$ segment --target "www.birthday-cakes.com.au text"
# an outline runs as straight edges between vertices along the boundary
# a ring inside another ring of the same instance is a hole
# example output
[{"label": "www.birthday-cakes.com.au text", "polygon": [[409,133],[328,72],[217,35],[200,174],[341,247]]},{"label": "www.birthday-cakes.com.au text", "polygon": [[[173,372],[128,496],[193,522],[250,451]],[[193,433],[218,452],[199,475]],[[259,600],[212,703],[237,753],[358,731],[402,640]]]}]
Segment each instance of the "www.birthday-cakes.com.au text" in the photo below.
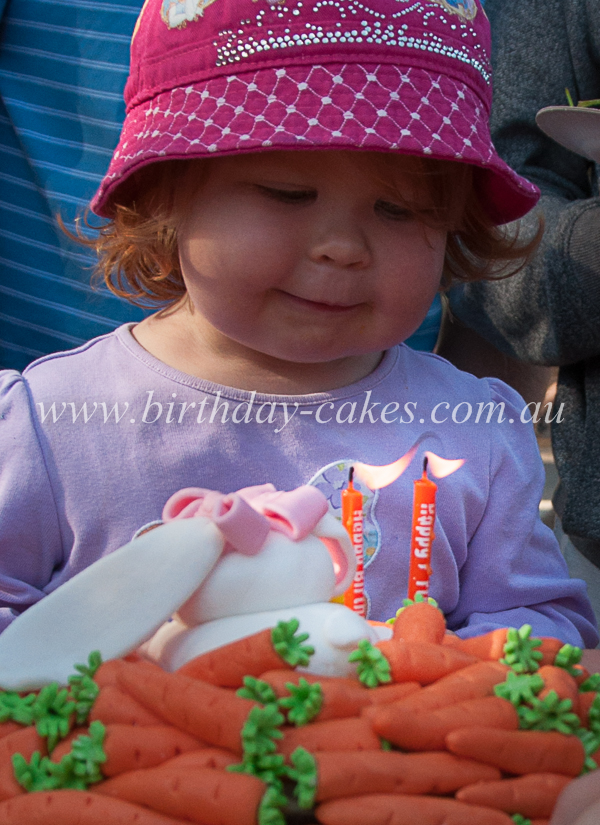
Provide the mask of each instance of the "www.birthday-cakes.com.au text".
[{"label": "www.birthday-cakes.com.au text", "polygon": [[318,424],[360,425],[365,424],[467,424],[563,422],[563,403],[557,410],[550,405],[532,402],[524,406],[518,415],[512,409],[510,418],[503,402],[479,402],[475,404],[466,401],[453,404],[443,400],[426,410],[418,409],[418,402],[389,402],[385,404],[371,400],[371,391],[365,392],[362,400],[302,404],[298,402],[256,400],[257,392],[252,392],[247,401],[235,401],[221,397],[220,391],[214,396],[205,396],[200,402],[179,400],[176,393],[171,394],[171,400],[157,399],[153,390],[148,390],[144,401],[133,404],[127,401],[60,401],[36,402],[40,421],[45,424],[69,423],[132,424],[152,425],[161,424],[206,424],[210,425],[230,423],[242,425],[253,423],[272,426],[275,432],[281,432],[295,418],[314,421]]}]

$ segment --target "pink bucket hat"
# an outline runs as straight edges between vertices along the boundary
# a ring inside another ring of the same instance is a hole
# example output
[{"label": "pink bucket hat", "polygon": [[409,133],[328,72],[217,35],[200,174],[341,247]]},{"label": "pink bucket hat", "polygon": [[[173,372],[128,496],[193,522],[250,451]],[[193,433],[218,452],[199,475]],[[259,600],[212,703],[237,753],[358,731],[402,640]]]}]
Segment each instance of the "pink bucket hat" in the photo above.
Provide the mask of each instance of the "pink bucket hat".
[{"label": "pink bucket hat", "polygon": [[146,0],[132,38],[130,75],[125,91],[127,113],[118,147],[91,207],[98,215],[110,217],[120,187],[134,171],[161,159],[188,159],[279,149],[353,149],[402,153],[465,162],[477,166],[476,186],[491,219],[498,224],[519,218],[531,209],[540,195],[536,187],[509,168],[497,154],[491,141],[488,123],[491,95],[489,24],[478,0]]}]

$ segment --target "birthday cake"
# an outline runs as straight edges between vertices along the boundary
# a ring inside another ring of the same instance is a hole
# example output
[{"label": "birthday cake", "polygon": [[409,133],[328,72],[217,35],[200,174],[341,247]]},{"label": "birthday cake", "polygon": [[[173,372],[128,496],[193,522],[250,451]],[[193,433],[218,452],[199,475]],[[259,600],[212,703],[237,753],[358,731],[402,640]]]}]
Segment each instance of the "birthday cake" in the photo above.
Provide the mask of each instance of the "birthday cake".
[{"label": "birthday cake", "polygon": [[389,639],[375,644],[363,639],[349,657],[356,670],[356,677],[322,677],[304,671],[314,650],[295,619],[197,656],[172,674],[136,654],[103,662],[96,652],[70,677],[66,689],[51,683],[34,692],[0,692],[0,821],[9,825],[103,825],[107,822],[142,825],[276,825],[308,823],[351,825],[442,822],[452,825],[546,824],[560,793],[580,772],[597,767],[594,755],[600,741],[599,676],[589,676],[578,663],[579,651],[554,639],[532,639],[528,628],[501,630],[463,642],[445,631],[444,615],[425,599],[401,610]]},{"label": "birthday cake", "polygon": [[[547,822],[562,789],[583,771],[595,769],[600,740],[600,675],[587,673],[579,662],[582,652],[555,639],[531,639],[531,628],[503,629],[465,641],[447,631],[443,613],[425,596],[409,600],[390,624],[372,623],[334,599],[342,597],[355,577],[355,552],[346,529],[329,512],[320,491],[309,487],[283,494],[266,485],[228,495],[184,489],[167,503],[165,523],[89,567],[16,619],[0,637],[0,820],[5,825],[182,825],[275,825],[311,823],[326,825],[409,825],[443,821],[447,825],[504,825]],[[131,581],[138,592],[132,603]]]}]

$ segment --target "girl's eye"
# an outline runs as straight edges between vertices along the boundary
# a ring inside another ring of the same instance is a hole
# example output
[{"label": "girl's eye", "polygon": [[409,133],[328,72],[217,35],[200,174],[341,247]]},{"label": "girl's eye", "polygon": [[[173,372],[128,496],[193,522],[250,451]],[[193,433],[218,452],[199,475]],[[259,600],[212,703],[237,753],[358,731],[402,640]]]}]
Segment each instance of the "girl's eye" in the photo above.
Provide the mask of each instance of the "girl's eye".
[{"label": "girl's eye", "polygon": [[283,203],[296,204],[308,203],[314,201],[317,195],[316,191],[312,190],[288,189],[281,189],[263,186],[258,186],[259,190],[268,197]]},{"label": "girl's eye", "polygon": [[375,206],[375,211],[385,217],[399,221],[407,221],[415,219],[415,213],[408,208],[381,199],[376,201]]}]

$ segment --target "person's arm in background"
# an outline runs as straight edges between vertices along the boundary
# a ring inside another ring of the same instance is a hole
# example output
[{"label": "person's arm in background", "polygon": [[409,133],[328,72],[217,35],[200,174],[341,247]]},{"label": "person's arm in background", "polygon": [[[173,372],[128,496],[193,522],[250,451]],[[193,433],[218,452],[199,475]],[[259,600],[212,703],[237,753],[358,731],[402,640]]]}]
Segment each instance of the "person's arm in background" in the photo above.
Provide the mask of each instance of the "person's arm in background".
[{"label": "person's arm in background", "polygon": [[[600,488],[600,202],[594,164],[556,144],[535,125],[535,115],[541,107],[566,103],[565,87],[576,100],[596,99],[600,94],[600,6],[593,0],[489,0],[485,7],[491,21],[494,43],[492,58],[496,78],[491,133],[501,155],[517,171],[541,187],[543,198],[534,212],[521,221],[526,237],[535,231],[540,213],[545,221],[545,232],[537,255],[518,275],[501,281],[463,285],[449,294],[454,316],[503,352],[524,362],[560,366],[555,407],[562,420],[552,423],[552,443],[560,484],[552,499],[563,530],[575,549],[600,569],[600,510],[598,492]],[[600,590],[593,595],[599,616]],[[459,356],[468,356],[465,346]]]},{"label": "person's arm in background", "polygon": [[[451,291],[450,300],[453,315],[507,355],[532,363],[552,365],[570,364],[600,354],[600,198],[595,194],[594,165],[556,144],[535,126],[535,114],[542,106],[566,104],[565,86],[575,100],[597,98],[600,93],[600,7],[592,0],[487,0],[486,7],[493,33],[494,103],[492,115],[492,136],[499,152],[508,163],[543,189],[540,204],[522,223],[526,235],[536,232],[540,212],[545,217],[545,234],[535,259],[521,273],[505,280],[464,285]],[[446,354],[442,340],[439,352]]]},{"label": "person's arm in background", "polygon": [[527,404],[542,402],[541,416],[546,415],[546,401],[551,405],[552,401],[549,390],[551,385],[555,390],[556,369],[520,361],[499,349],[452,314],[447,305],[444,311],[438,340],[434,351],[462,370],[472,373],[479,378],[492,377],[500,379],[515,389],[523,398]]}]

